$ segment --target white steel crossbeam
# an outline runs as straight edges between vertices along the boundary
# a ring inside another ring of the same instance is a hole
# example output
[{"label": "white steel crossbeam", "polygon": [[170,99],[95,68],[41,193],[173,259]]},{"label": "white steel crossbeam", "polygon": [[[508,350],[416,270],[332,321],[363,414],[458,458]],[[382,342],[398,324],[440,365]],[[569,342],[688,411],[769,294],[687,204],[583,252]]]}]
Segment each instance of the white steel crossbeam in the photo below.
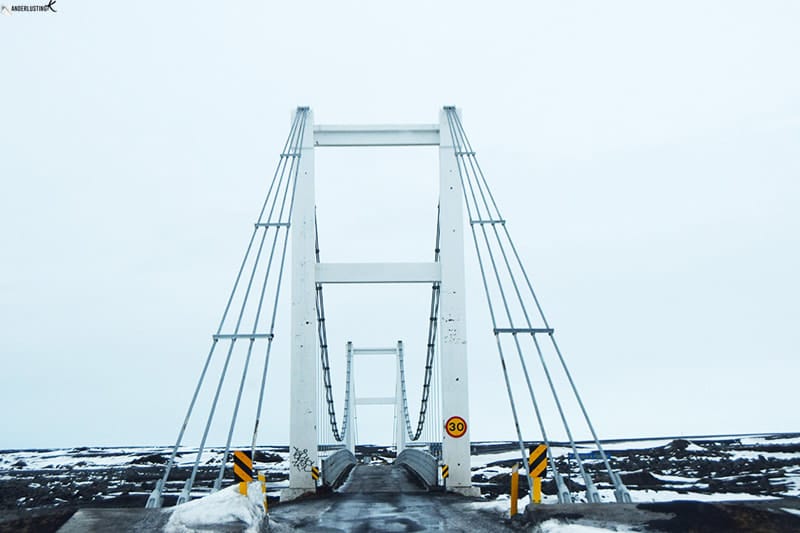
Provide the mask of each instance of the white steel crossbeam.
[{"label": "white steel crossbeam", "polygon": [[441,268],[438,262],[429,263],[316,263],[316,282],[321,283],[428,283],[441,281]]},{"label": "white steel crossbeam", "polygon": [[392,406],[396,404],[396,397],[365,397],[355,399],[355,404],[358,405],[392,405]]},{"label": "white steel crossbeam", "polygon": [[352,353],[356,355],[360,354],[363,355],[390,355],[395,356],[397,353],[397,348],[359,348],[354,350],[353,348]]},{"label": "white steel crossbeam", "polygon": [[427,124],[425,125],[379,125],[359,126],[322,125],[314,127],[314,138],[315,146],[320,147],[416,146],[439,146],[439,124]]}]

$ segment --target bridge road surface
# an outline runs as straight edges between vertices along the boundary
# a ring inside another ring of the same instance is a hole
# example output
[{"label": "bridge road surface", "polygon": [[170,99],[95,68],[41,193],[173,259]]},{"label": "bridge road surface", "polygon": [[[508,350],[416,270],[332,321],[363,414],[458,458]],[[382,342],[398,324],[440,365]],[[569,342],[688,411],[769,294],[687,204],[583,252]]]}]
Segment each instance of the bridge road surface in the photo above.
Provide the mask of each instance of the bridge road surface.
[{"label": "bridge road surface", "polygon": [[457,495],[438,492],[428,492],[403,467],[388,465],[357,465],[343,486],[329,497],[303,500],[276,505],[270,509],[270,531],[282,532],[299,531],[326,533],[343,532],[384,532],[425,531],[470,532],[481,531],[494,532],[511,531],[497,511],[477,510],[473,504],[474,500]]}]

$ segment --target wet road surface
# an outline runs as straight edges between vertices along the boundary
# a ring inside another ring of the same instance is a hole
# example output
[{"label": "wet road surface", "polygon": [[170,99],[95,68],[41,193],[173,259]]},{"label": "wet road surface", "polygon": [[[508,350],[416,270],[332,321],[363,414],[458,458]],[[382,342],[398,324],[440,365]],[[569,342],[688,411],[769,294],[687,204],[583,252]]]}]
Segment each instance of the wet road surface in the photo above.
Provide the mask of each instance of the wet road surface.
[{"label": "wet road surface", "polygon": [[371,494],[335,494],[323,500],[311,500],[280,505],[270,510],[271,531],[342,532],[407,532],[430,531],[466,532],[485,531],[512,531],[497,512],[477,509],[469,499],[453,494],[436,493],[422,494],[375,492]]},{"label": "wet road surface", "polygon": [[403,467],[391,465],[357,465],[350,474],[347,480],[339,490],[340,493],[380,493],[384,492],[403,493],[426,493],[426,489],[414,479],[412,475]]},{"label": "wet road surface", "polygon": [[357,465],[346,482],[338,491],[327,498],[293,502],[276,506],[270,510],[271,531],[341,532],[403,532],[436,531],[468,532],[481,531],[512,531],[497,511],[482,509],[473,500],[456,495],[439,492],[427,492],[404,468],[387,465]]}]

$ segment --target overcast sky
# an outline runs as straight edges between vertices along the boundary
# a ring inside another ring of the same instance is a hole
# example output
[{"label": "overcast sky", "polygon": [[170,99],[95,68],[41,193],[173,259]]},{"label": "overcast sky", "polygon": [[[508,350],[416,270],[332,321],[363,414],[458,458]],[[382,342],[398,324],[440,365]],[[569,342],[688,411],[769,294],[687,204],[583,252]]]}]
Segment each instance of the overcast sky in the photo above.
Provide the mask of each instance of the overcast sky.
[{"label": "overcast sky", "polygon": [[[602,438],[799,430],[800,216],[800,68],[800,4],[792,1],[433,2],[143,2],[57,1],[57,13],[16,13],[0,19],[0,448],[171,443],[176,435],[297,105],[310,105],[318,123],[433,123],[444,104],[462,108],[464,124]],[[436,149],[317,151],[316,170],[322,253],[330,261],[428,260],[432,257],[438,172]],[[333,287],[326,294],[335,382],[343,388],[344,342],[368,345],[407,342],[412,403],[418,400],[430,289],[423,287]],[[472,438],[507,439],[514,433],[472,250],[467,259]],[[287,442],[288,307],[283,301],[267,396],[263,442]],[[385,410],[365,418],[359,434],[366,440],[391,439],[391,413]],[[362,370],[358,387],[392,392],[390,365]],[[523,405],[525,438],[536,439],[529,404]],[[198,443],[194,427],[186,444]]]}]

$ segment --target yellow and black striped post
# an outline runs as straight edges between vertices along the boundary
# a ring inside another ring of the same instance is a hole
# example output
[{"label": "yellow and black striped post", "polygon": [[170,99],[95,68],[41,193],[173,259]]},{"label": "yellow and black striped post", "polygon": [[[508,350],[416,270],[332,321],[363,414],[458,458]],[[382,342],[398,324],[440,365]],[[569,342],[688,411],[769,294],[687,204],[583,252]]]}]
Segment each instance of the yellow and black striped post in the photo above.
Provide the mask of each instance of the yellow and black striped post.
[{"label": "yellow and black striped post", "polygon": [[547,457],[547,446],[542,443],[531,450],[529,456],[529,472],[531,477],[533,477],[533,493],[532,498],[533,502],[537,504],[541,503],[541,485],[542,477],[546,476],[546,471],[548,462]]},{"label": "yellow and black striped post", "polygon": [[236,450],[233,455],[234,459],[234,476],[237,481],[239,481],[239,489],[241,494],[247,495],[247,485],[253,481],[253,473],[251,452],[247,451],[242,451]]},{"label": "yellow and black striped post", "polygon": [[316,482],[319,481],[320,475],[320,471],[318,467],[312,465],[311,470],[311,475],[312,479]]},{"label": "yellow and black striped post", "polygon": [[446,481],[449,476],[449,467],[446,463],[441,466],[441,475],[445,485],[446,487]]}]

